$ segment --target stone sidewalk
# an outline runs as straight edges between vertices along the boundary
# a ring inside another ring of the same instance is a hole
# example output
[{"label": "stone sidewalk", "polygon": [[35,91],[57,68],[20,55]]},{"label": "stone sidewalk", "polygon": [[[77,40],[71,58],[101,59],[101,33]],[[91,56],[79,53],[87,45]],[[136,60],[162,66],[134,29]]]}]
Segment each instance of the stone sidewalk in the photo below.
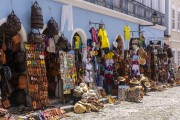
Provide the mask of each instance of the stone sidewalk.
[{"label": "stone sidewalk", "polygon": [[68,114],[72,115],[71,116],[67,118],[63,118],[62,120],[180,120],[180,87],[176,87],[172,88],[167,88],[169,89],[162,92],[153,92],[147,93],[150,95],[148,96],[144,96],[144,98],[141,103],[122,102],[121,104],[117,105],[106,104],[104,108],[104,109],[99,112],[94,112],[82,114],[76,114],[72,112]]}]

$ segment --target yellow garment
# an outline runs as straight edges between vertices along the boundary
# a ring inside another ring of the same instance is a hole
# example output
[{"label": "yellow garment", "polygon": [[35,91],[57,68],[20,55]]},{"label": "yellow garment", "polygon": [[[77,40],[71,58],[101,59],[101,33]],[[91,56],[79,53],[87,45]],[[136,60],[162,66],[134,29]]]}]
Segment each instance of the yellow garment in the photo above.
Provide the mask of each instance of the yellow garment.
[{"label": "yellow garment", "polygon": [[114,53],[112,52],[110,52],[104,55],[105,60],[106,59],[112,59],[114,55]]},{"label": "yellow garment", "polygon": [[125,25],[124,28],[124,34],[125,40],[130,40],[130,27],[127,25]]},{"label": "yellow garment", "polygon": [[99,37],[101,38],[101,48],[109,48],[110,46],[107,33],[105,29],[99,29],[98,36]]},{"label": "yellow garment", "polygon": [[79,46],[81,41],[79,36],[74,36],[76,39],[74,49],[79,49]]}]

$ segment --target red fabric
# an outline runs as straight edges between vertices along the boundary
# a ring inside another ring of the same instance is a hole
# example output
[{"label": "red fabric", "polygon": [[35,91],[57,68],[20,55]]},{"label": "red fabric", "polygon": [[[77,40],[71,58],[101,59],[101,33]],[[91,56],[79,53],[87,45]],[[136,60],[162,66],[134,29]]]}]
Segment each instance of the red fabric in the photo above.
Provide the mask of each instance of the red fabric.
[{"label": "red fabric", "polygon": [[110,85],[113,79],[113,75],[111,74],[106,74],[105,77],[107,86],[108,85]]},{"label": "red fabric", "polygon": [[92,39],[93,42],[98,43],[97,30],[93,27],[92,27],[89,32],[91,33]]}]

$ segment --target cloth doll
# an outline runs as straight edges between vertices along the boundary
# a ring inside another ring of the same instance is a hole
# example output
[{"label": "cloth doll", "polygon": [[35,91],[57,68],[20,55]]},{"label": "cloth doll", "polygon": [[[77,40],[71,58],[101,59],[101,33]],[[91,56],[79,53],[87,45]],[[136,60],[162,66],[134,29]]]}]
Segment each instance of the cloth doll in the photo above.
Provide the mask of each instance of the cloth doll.
[{"label": "cloth doll", "polygon": [[135,77],[139,76],[140,74],[139,65],[138,61],[134,61],[130,64],[132,65],[131,71],[132,69],[131,74],[134,78]]}]

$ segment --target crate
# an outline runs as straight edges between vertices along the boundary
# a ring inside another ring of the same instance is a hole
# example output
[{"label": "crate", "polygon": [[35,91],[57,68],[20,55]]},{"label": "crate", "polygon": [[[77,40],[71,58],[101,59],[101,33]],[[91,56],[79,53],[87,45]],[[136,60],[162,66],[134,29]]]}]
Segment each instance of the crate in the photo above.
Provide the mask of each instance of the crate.
[{"label": "crate", "polygon": [[123,85],[119,85],[118,88],[118,100],[121,101],[126,101],[127,99],[127,97],[129,86]]}]

